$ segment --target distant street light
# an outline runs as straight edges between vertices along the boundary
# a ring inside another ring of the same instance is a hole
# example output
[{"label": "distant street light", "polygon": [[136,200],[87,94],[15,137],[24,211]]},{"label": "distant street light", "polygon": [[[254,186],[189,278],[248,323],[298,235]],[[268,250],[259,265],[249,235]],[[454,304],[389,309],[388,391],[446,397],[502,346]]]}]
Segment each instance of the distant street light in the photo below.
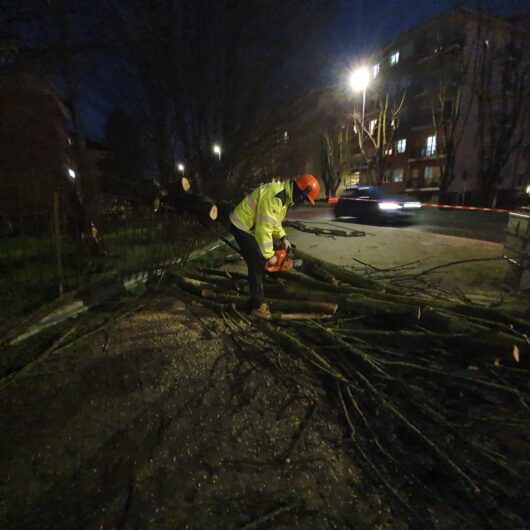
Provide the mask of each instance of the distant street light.
[{"label": "distant street light", "polygon": [[184,173],[185,168],[183,164],[182,163],[178,163],[177,168],[179,172]]},{"label": "distant street light", "polygon": [[77,178],[76,177],[76,174],[74,170],[70,168],[69,167],[68,172],[69,176],[73,179]]},{"label": "distant street light", "polygon": [[353,91],[362,91],[363,93],[362,113],[361,122],[361,135],[364,130],[365,99],[366,93],[366,89],[369,83],[370,75],[369,69],[366,67],[361,67],[351,73],[349,80],[350,86]]},{"label": "distant street light", "polygon": [[221,148],[219,144],[214,144],[213,147],[213,153],[217,155],[218,155],[220,161],[221,159]]}]

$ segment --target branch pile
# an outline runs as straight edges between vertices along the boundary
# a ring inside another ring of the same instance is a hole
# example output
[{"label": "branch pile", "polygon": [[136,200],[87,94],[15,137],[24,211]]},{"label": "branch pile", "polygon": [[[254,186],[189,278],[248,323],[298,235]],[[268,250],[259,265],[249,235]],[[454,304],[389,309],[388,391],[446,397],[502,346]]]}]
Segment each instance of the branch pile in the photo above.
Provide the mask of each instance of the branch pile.
[{"label": "branch pile", "polygon": [[182,294],[220,311],[234,329],[234,338],[245,350],[268,360],[299,385],[307,381],[316,382],[340,412],[364,494],[412,524],[452,527],[523,527],[528,516],[530,464],[530,362],[529,323],[521,315],[442,300],[407,296],[381,282],[302,254],[303,271],[269,276],[264,287],[274,318],[269,322],[255,320],[243,314],[246,305],[245,276],[214,269],[195,270],[184,275],[173,274],[172,281]]}]

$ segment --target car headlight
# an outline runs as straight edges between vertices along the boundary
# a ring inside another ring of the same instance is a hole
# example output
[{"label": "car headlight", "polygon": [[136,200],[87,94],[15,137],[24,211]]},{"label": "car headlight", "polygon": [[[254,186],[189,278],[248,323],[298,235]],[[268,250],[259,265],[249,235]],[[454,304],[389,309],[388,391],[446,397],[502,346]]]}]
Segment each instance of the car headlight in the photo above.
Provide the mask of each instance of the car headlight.
[{"label": "car headlight", "polygon": [[382,202],[378,204],[380,210],[384,210],[388,211],[401,209],[402,207],[401,205],[395,202]]},{"label": "car headlight", "polygon": [[405,208],[421,208],[421,203],[419,202],[405,202],[404,205]]}]

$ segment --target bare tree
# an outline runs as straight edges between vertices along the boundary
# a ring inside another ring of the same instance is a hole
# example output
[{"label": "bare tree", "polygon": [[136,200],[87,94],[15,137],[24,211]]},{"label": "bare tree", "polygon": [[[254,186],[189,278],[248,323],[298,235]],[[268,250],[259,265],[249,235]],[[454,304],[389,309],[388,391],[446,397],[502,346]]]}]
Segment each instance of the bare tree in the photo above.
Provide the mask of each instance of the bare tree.
[{"label": "bare tree", "polygon": [[340,182],[339,156],[338,154],[341,147],[337,141],[337,132],[330,128],[321,130],[320,136],[321,144],[321,174],[325,189],[325,193],[327,197],[331,197],[335,195]]},{"label": "bare tree", "polygon": [[[277,123],[272,123],[271,118],[279,116],[274,110],[283,106],[297,88],[292,79],[303,80],[303,66],[297,76],[290,76],[285,62],[306,51],[312,40],[297,38],[320,26],[334,4],[333,0],[299,0],[279,3],[267,0],[221,0],[214,2],[203,0],[167,0],[160,2],[133,2],[125,7],[116,1],[92,3],[88,8],[107,41],[135,71],[140,82],[143,99],[140,103],[147,119],[161,181],[164,185],[173,178],[176,154],[181,153],[191,175],[199,175],[203,186],[212,194],[225,193],[226,182],[240,181],[240,170],[248,171],[247,153],[279,128]],[[221,143],[221,158],[212,155],[213,142]]]},{"label": "bare tree", "polygon": [[438,87],[434,94],[431,104],[433,125],[435,130],[439,147],[436,152],[440,171],[440,195],[444,194],[456,176],[455,171],[456,162],[462,140],[467,129],[471,112],[473,96],[469,89],[471,56],[465,49],[465,40],[462,33],[457,35],[455,41],[449,43],[453,51],[459,55],[455,61],[452,55],[448,58],[446,54],[440,54],[438,67],[439,75],[439,82]]},{"label": "bare tree", "polygon": [[512,154],[520,147],[527,132],[523,122],[529,109],[528,78],[528,65],[525,61],[523,48],[528,45],[528,39],[523,31],[512,25],[507,29],[504,20],[500,29],[498,20],[491,20],[483,14],[477,24],[474,46],[473,82],[472,88],[476,103],[478,122],[477,136],[479,145],[478,158],[478,173],[480,184],[481,203],[488,205],[495,205],[498,185],[501,174]]},{"label": "bare tree", "polygon": [[388,163],[392,154],[396,131],[399,127],[399,115],[405,102],[406,93],[405,89],[396,99],[388,92],[378,95],[374,109],[368,113],[370,120],[367,128],[366,119],[362,122],[363,116],[357,108],[353,114],[354,131],[356,132],[361,159],[367,165],[369,183],[380,185],[386,172],[389,168]]},{"label": "bare tree", "polygon": [[106,176],[100,186],[102,190],[110,194],[142,200],[152,198],[154,187],[153,182],[147,179],[147,173],[148,159],[142,130],[137,120],[120,107],[114,109],[109,113],[105,128],[105,143],[110,153],[100,164]]}]

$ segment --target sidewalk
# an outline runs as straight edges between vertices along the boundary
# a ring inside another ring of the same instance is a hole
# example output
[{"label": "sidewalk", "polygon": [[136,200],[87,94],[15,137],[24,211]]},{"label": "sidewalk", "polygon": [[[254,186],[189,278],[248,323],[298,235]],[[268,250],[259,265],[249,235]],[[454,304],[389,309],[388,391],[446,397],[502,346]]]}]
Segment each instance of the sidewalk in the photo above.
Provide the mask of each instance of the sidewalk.
[{"label": "sidewalk", "polygon": [[[288,228],[288,236],[301,250],[321,259],[340,265],[353,267],[357,272],[365,273],[366,267],[354,260],[356,259],[380,269],[385,269],[414,262],[407,274],[454,262],[473,259],[489,259],[501,256],[503,247],[501,244],[458,237],[421,232],[400,227],[390,227],[372,226],[333,221],[307,223],[312,227],[335,228],[349,230],[354,229],[367,232],[365,237],[325,238]],[[485,297],[493,301],[499,298],[506,267],[504,260],[458,264],[435,271],[430,276],[440,281],[440,287],[450,290],[458,289],[471,296]]]},{"label": "sidewalk", "polygon": [[[0,527],[5,528],[129,528],[148,529],[177,528],[239,528],[275,513],[287,526],[301,528],[329,528],[332,522],[358,521],[363,527],[372,527],[374,512],[360,501],[351,502],[357,496],[356,471],[349,456],[340,417],[317,386],[293,384],[263,359],[248,354],[234,342],[235,330],[210,309],[177,300],[174,295],[148,292],[125,318],[117,319],[94,335],[55,354],[2,390],[0,457]],[[86,313],[81,317],[85,325],[102,315]],[[302,432],[309,410],[313,417]]]}]

